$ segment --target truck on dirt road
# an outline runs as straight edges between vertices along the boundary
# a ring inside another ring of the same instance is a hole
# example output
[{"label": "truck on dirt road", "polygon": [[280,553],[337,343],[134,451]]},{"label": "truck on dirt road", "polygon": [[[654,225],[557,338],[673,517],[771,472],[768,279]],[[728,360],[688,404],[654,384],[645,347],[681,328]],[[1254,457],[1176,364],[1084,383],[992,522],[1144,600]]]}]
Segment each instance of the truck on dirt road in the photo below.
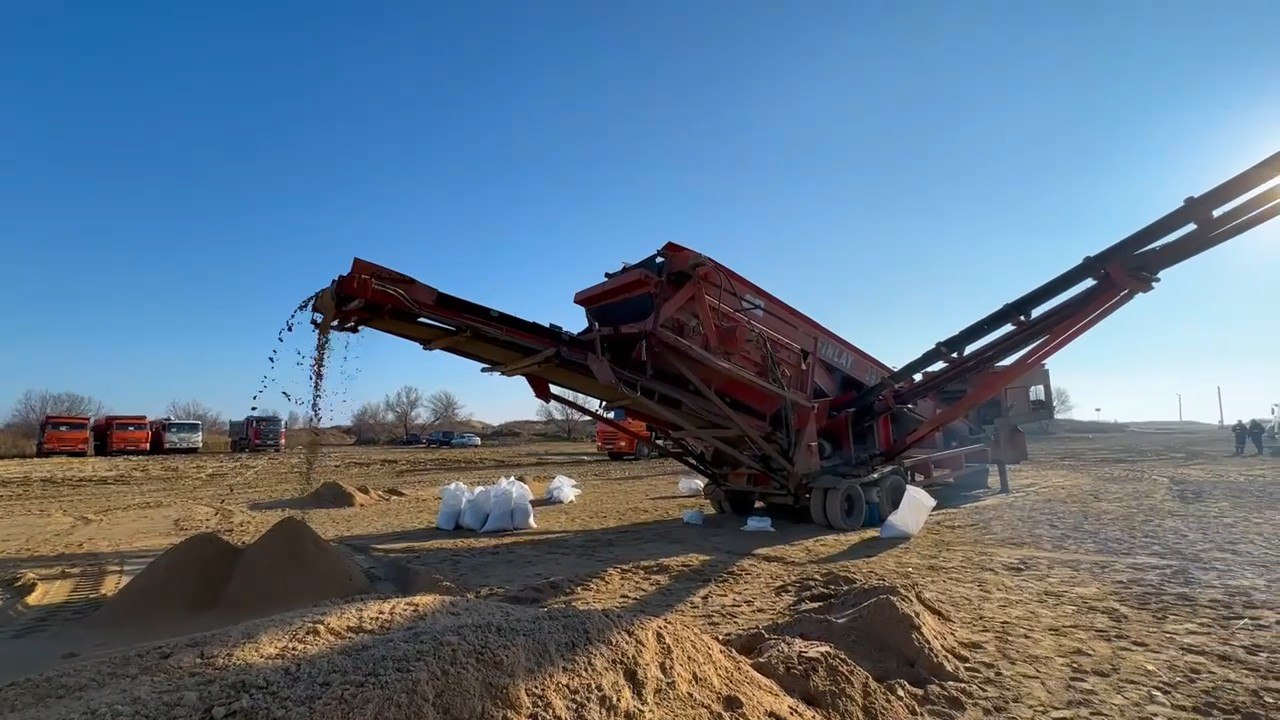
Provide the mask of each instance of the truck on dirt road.
[{"label": "truck on dirt road", "polygon": [[40,424],[36,445],[36,457],[45,457],[60,454],[84,457],[88,455],[91,437],[90,432],[90,418],[82,416],[59,416],[52,415],[44,417]]},{"label": "truck on dirt road", "polygon": [[[646,460],[656,455],[655,445],[657,441],[653,430],[647,423],[627,417],[623,409],[618,408],[608,412],[613,423],[598,422],[595,431],[597,452],[606,453],[610,460],[621,460],[631,457],[641,460]],[[620,425],[629,432],[620,431],[616,425]]]},{"label": "truck on dirt road", "polygon": [[272,450],[279,452],[285,448],[286,434],[283,420],[277,416],[264,416],[250,415],[241,420],[229,420],[228,433],[231,452],[247,452]]},{"label": "truck on dirt road", "polygon": [[156,453],[197,453],[203,445],[202,422],[193,420],[178,420],[171,417],[167,417],[151,421],[151,452]]},{"label": "truck on dirt road", "polygon": [[93,448],[95,455],[106,456],[117,454],[146,454],[150,448],[150,426],[146,415],[111,415],[96,419],[92,427]]}]

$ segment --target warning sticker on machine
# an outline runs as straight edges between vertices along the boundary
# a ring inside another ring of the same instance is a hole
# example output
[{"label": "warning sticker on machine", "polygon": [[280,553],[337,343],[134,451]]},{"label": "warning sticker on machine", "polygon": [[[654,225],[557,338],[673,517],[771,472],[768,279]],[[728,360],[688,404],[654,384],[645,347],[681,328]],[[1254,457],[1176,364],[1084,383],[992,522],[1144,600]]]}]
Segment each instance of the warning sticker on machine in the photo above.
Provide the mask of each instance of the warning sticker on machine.
[{"label": "warning sticker on machine", "polygon": [[760,298],[747,294],[741,295],[742,307],[742,311],[760,317],[764,317],[764,303]]}]

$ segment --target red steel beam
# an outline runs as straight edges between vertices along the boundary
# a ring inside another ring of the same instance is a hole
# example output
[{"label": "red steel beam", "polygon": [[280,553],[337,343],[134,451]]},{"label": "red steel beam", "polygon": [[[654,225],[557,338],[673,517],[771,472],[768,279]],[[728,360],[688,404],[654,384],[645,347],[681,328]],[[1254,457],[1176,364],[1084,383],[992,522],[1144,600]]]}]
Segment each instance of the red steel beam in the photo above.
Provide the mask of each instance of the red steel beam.
[{"label": "red steel beam", "polygon": [[1112,291],[1102,295],[1078,313],[1059,325],[1037,345],[999,371],[991,373],[974,385],[962,400],[936,414],[906,437],[892,445],[884,455],[884,460],[892,460],[926,437],[948,424],[959,419],[986,400],[998,393],[1000,389],[1017,379],[1127,303],[1139,294],[1135,288],[1113,287]]}]

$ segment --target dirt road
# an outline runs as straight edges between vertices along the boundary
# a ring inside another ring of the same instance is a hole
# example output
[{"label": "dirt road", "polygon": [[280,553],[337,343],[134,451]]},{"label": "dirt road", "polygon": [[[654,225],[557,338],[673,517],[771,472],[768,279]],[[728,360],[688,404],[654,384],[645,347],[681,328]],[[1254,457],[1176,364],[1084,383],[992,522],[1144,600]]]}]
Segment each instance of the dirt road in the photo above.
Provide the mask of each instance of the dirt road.
[{"label": "dirt road", "polygon": [[[1280,549],[1280,460],[1230,456],[1229,440],[1214,428],[1036,439],[1031,462],[1012,471],[1014,493],[947,494],[920,537],[907,542],[881,541],[873,531],[838,535],[778,519],[773,533],[743,533],[738,519],[711,515],[703,526],[681,525],[680,511],[706,505],[675,494],[679,467],[666,461],[610,462],[599,459],[587,444],[541,444],[473,450],[324,448],[307,479],[304,453],[143,458],[19,460],[0,463],[0,578],[28,572],[41,589],[20,603],[11,588],[0,607],[0,681],[103,651],[68,630],[156,553],[192,533],[211,529],[244,544],[290,512],[279,501],[303,494],[324,479],[405,491],[406,497],[350,508],[305,510],[307,523],[365,558],[417,566],[424,586],[521,605],[622,611],[690,621],[726,641],[753,629],[793,624],[807,609],[879,582],[920,587],[955,642],[956,680],[889,683],[927,717],[1280,717]],[[537,530],[494,536],[434,531],[438,487],[451,481],[492,482],[501,474],[524,475],[536,493],[558,472],[578,479],[584,492],[577,503],[536,508]]]}]

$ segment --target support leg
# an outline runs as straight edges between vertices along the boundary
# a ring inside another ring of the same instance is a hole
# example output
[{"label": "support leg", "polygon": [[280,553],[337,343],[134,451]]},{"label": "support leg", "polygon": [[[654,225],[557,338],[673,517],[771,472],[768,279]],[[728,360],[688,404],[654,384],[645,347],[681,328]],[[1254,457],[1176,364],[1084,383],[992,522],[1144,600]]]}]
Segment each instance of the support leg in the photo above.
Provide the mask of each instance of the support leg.
[{"label": "support leg", "polygon": [[1008,473],[1008,467],[1006,463],[998,463],[997,467],[999,479],[1000,491],[1001,493],[1008,494],[1010,491]]}]

